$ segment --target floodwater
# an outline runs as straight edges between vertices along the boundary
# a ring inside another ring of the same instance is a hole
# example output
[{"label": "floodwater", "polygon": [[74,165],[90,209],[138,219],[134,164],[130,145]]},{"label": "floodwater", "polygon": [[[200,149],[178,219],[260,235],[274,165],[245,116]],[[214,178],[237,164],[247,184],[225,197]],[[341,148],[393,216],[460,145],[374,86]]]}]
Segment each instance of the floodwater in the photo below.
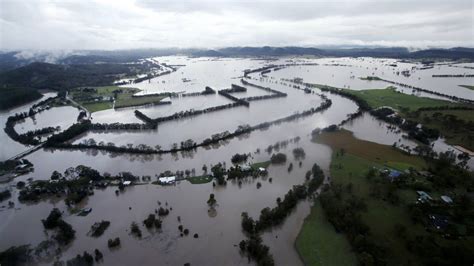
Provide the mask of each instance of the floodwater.
[{"label": "floodwater", "polygon": [[[368,89],[382,89],[392,84],[381,81],[373,81],[361,80],[360,77],[376,76],[380,78],[405,84],[445,94],[467,99],[474,100],[474,91],[458,86],[461,85],[470,85],[474,84],[474,78],[470,77],[455,77],[443,78],[431,77],[436,74],[445,75],[459,75],[474,74],[474,69],[461,68],[448,65],[436,65],[432,68],[428,69],[421,69],[424,65],[397,61],[393,59],[356,58],[342,58],[334,59],[327,58],[312,60],[320,65],[314,66],[296,66],[288,67],[266,75],[274,77],[291,79],[295,77],[303,78],[305,82],[321,84],[357,90]],[[405,71],[409,71],[410,76],[405,76],[400,72]]]},{"label": "floodwater", "polygon": [[[241,228],[241,213],[245,212],[257,219],[262,208],[276,206],[276,197],[283,197],[292,186],[303,183],[305,174],[315,162],[327,171],[330,163],[331,151],[329,147],[311,142],[311,130],[339,123],[357,110],[356,103],[336,95],[327,94],[333,105],[323,112],[241,136],[207,148],[199,148],[191,152],[157,155],[140,155],[116,154],[92,150],[79,151],[42,149],[26,156],[35,166],[34,172],[18,177],[12,182],[0,185],[11,190],[15,208],[0,208],[0,251],[14,245],[30,244],[34,246],[51,237],[44,230],[40,220],[46,218],[54,206],[65,212],[65,221],[71,224],[76,231],[76,238],[69,247],[64,247],[60,259],[67,260],[84,251],[93,252],[97,247],[104,255],[104,265],[124,265],[135,264],[152,265],[161,264],[179,265],[189,262],[193,265],[248,265],[248,259],[239,253],[238,243],[245,238]],[[136,133],[128,132],[87,133],[75,142],[91,138],[97,141],[112,142],[117,145],[134,144],[160,145],[165,148],[190,138],[198,142],[214,134],[227,130],[231,132],[244,123],[253,125],[283,117],[318,106],[322,101],[318,94],[307,94],[281,83],[280,78],[302,77],[305,81],[354,89],[383,88],[388,84],[359,80],[358,76],[377,75],[370,72],[380,71],[397,81],[401,79],[388,64],[395,60],[381,59],[343,59],[280,59],[271,63],[305,62],[318,63],[320,66],[296,66],[269,73],[267,78],[261,78],[259,74],[251,74],[251,82],[287,93],[287,97],[250,102],[250,107],[238,107],[160,124],[157,130]],[[236,153],[252,153],[251,162],[267,161],[271,155],[264,150],[269,146],[296,137],[302,138],[297,142],[292,141],[280,149],[289,159],[285,165],[270,165],[268,177],[245,179],[241,185],[231,181],[225,186],[212,187],[212,183],[195,185],[183,180],[172,186],[160,186],[149,184],[128,187],[117,197],[113,187],[97,191],[80,205],[94,209],[88,216],[82,217],[70,214],[62,199],[51,199],[35,204],[23,204],[17,201],[18,192],[14,187],[17,181],[32,179],[48,179],[54,170],[62,172],[71,166],[86,165],[99,171],[114,174],[127,171],[139,176],[148,175],[155,181],[155,175],[168,170],[172,171],[194,169],[199,176],[204,163],[208,166],[223,162],[230,166],[230,158]],[[260,67],[269,62],[249,59],[219,59],[172,57],[160,57],[153,60],[170,65],[181,65],[176,72],[134,85],[147,93],[166,92],[198,92],[209,86],[215,89],[229,88],[232,83],[240,85],[240,77],[244,69]],[[302,265],[294,246],[294,242],[305,217],[310,213],[310,201],[303,201],[282,225],[263,234],[264,243],[269,246],[277,265]],[[414,143],[401,137],[402,133],[387,129],[387,125],[366,114],[348,123],[343,127],[354,132],[356,137],[388,145],[398,141],[413,148]],[[171,98],[172,105],[144,107],[138,109],[153,118],[191,109],[199,109],[226,104],[229,100],[220,95]],[[36,116],[36,121],[29,119],[15,127],[20,131],[46,126],[60,125],[64,129],[77,118],[78,110],[68,107],[52,109]],[[93,122],[142,122],[134,116],[134,108],[93,112]],[[173,209],[164,219],[161,232],[148,231],[141,222],[159,207],[158,202]],[[28,148],[11,141],[2,130],[0,156],[6,159]],[[92,223],[107,219],[112,223],[103,236],[96,238],[86,236]],[[291,152],[295,147],[303,147],[307,154],[300,168]],[[233,94],[238,98],[269,94],[260,89],[247,86],[248,92]],[[144,236],[140,240],[129,234],[131,222],[138,222]],[[121,249],[108,250],[107,239],[121,237]],[[215,212],[210,212],[206,202],[211,193],[215,194],[218,205]],[[0,114],[0,122],[5,123],[8,116],[16,112],[28,110],[29,105]],[[178,230],[178,215],[182,225],[190,231],[189,236],[181,237]],[[459,69],[447,66],[434,67],[435,73],[447,73],[448,69]],[[435,149],[445,150],[451,147],[440,140],[435,143]],[[468,98],[473,96],[461,88],[457,92]],[[398,63],[399,68],[411,68],[412,64]],[[290,161],[295,165],[292,172],[287,171]],[[452,90],[454,81],[445,80]],[[425,70],[416,70],[415,73],[430,73]],[[257,190],[257,181],[263,185]],[[460,71],[471,71],[460,67]],[[200,237],[192,238],[196,232]]]}]

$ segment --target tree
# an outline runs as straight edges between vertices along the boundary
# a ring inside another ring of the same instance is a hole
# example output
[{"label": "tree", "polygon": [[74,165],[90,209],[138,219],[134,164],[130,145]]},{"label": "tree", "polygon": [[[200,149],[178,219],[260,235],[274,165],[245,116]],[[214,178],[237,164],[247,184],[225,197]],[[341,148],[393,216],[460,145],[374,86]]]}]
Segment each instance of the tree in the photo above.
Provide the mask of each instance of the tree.
[{"label": "tree", "polygon": [[208,205],[212,207],[213,206],[215,205],[217,201],[216,202],[215,195],[211,193],[207,202]]},{"label": "tree", "polygon": [[215,165],[211,168],[212,174],[213,172],[213,177],[217,179],[219,185],[223,185],[225,180],[224,179],[225,170],[222,164],[220,163],[219,163]]},{"label": "tree", "polygon": [[57,171],[53,171],[53,173],[51,175],[50,179],[53,180],[58,180],[62,177],[61,173],[60,173]]},{"label": "tree", "polygon": [[276,164],[281,164],[286,162],[287,158],[285,154],[281,153],[277,153],[277,154],[272,155],[270,161],[271,159],[271,163]]}]

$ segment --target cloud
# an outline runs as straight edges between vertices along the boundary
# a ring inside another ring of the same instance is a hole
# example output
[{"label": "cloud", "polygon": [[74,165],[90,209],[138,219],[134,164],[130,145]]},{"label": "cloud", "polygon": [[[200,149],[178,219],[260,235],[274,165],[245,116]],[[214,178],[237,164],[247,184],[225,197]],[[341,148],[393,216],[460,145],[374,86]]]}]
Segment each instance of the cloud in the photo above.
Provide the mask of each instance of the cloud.
[{"label": "cloud", "polygon": [[472,0],[439,1],[375,0],[295,1],[244,0],[238,1],[197,1],[105,0],[73,0],[63,1],[41,0],[0,0],[0,49],[42,49],[49,50],[72,49],[120,49],[143,48],[184,47],[215,48],[229,46],[254,46],[269,45],[276,46],[299,45],[307,46],[352,44],[417,47],[421,48],[430,47],[474,46],[473,5]]}]

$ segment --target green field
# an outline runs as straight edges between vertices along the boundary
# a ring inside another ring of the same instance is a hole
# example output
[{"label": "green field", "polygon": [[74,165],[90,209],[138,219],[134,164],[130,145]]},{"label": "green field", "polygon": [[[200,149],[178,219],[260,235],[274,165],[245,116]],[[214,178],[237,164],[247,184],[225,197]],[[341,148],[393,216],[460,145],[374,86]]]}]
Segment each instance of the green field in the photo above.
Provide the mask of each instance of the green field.
[{"label": "green field", "polygon": [[81,104],[91,113],[104,110],[112,108],[113,104],[110,102],[101,102],[97,103],[85,103]]},{"label": "green field", "polygon": [[95,100],[95,98],[102,97],[111,97],[115,98],[115,108],[137,106],[156,103],[160,102],[164,97],[160,96],[132,97],[135,94],[141,90],[136,88],[132,88],[113,86],[104,86],[100,87],[88,87],[96,90],[93,92],[87,91],[83,91],[83,88],[77,88],[71,91],[73,99],[83,105],[87,110],[91,112],[95,112],[108,109],[113,108],[113,102],[109,100]]},{"label": "green field", "polygon": [[213,177],[209,175],[201,175],[203,176],[199,176],[189,177],[185,179],[190,182],[192,184],[203,184],[211,182],[213,179]]},{"label": "green field", "polygon": [[[439,202],[440,195],[460,195],[467,192],[465,184],[461,184],[457,187],[440,187],[425,177],[417,174],[409,174],[403,186],[398,186],[379,174],[371,178],[367,178],[367,174],[373,169],[392,168],[402,171],[412,168],[422,170],[428,169],[428,163],[419,157],[408,155],[389,146],[373,143],[355,138],[351,132],[344,130],[333,132],[324,132],[314,138],[315,142],[330,146],[333,151],[330,168],[332,187],[338,187],[343,188],[341,196],[342,200],[351,200],[352,194],[366,203],[366,210],[358,212],[361,220],[369,229],[371,241],[385,248],[387,265],[422,265],[424,260],[429,260],[431,256],[421,255],[415,251],[408,249],[407,243],[417,237],[427,237],[440,246],[453,248],[459,245],[470,249],[473,241],[472,237],[451,240],[445,239],[439,232],[427,230],[426,224],[414,223],[408,206],[415,203],[418,197],[415,191],[419,188],[413,184],[422,184],[433,198]],[[338,235],[333,233],[333,229],[324,226],[318,219],[322,219],[321,209],[316,205],[303,227],[301,235],[311,232],[318,232],[322,228],[326,228],[327,233],[319,233],[322,239],[306,237],[305,241],[298,239],[297,246],[304,261],[308,265],[333,265],[322,261],[331,259],[324,256],[334,256],[334,251],[325,251],[322,245],[327,242],[338,241]],[[435,211],[448,214],[453,212],[445,207]],[[350,250],[336,256],[342,257],[350,256]],[[468,226],[472,226],[472,221],[464,221]],[[403,228],[403,235],[396,228]],[[434,167],[431,161],[429,167]],[[393,196],[388,196],[388,190]],[[350,190],[343,189],[350,186]],[[391,202],[394,197],[397,201]]]},{"label": "green field", "polygon": [[261,167],[263,168],[267,168],[271,163],[270,161],[265,161],[263,162],[259,162],[251,164],[250,167],[255,170],[256,170]]},{"label": "green field", "polygon": [[[361,218],[370,228],[373,237],[390,247],[390,254],[397,257],[396,262],[401,264],[416,261],[412,254],[406,250],[405,245],[394,233],[395,223],[407,227],[407,232],[414,232],[425,231],[422,227],[413,225],[403,205],[393,206],[384,201],[370,196],[371,188],[370,182],[365,176],[373,167],[380,169],[387,167],[391,167],[401,170],[405,170],[409,168],[422,169],[426,167],[425,161],[420,158],[405,154],[391,147],[357,139],[353,136],[352,132],[345,130],[334,132],[324,132],[315,138],[315,142],[331,146],[333,153],[330,168],[330,174],[333,185],[341,185],[345,188],[348,184],[352,184],[352,193],[364,199],[367,205],[367,212],[363,213]],[[306,265],[357,265],[356,258],[344,236],[335,232],[331,224],[324,219],[324,214],[317,200],[310,215],[306,220],[296,242],[296,246]],[[410,201],[415,200],[412,193],[405,191],[403,196],[400,191],[400,198]]]},{"label": "green field", "polygon": [[376,108],[384,106],[389,106],[402,111],[406,110],[413,111],[423,107],[451,106],[460,106],[460,104],[454,103],[447,101],[440,100],[416,96],[403,93],[397,91],[391,87],[383,89],[365,90],[356,91],[354,90],[344,89],[344,91],[359,97],[365,100],[372,108]]},{"label": "green field", "polygon": [[313,265],[317,266],[332,265],[336,266],[357,265],[356,255],[352,251],[349,243],[343,234],[337,233],[332,225],[327,220],[319,202],[316,200],[314,206],[312,206],[310,215],[306,218],[303,226],[296,240],[296,248],[305,265]]},{"label": "green field", "polygon": [[474,90],[474,85],[458,85],[461,87],[468,88],[466,89]]}]

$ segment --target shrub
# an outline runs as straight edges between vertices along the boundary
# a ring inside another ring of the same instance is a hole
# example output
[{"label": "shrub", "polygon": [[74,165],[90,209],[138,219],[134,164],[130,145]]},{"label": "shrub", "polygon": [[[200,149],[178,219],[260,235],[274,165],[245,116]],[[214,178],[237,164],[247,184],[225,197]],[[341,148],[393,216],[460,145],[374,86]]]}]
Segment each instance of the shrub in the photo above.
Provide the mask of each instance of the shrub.
[{"label": "shrub", "polygon": [[287,158],[288,157],[284,154],[282,153],[278,153],[273,155],[272,155],[271,159],[271,163],[276,164],[281,164],[286,162]]}]

